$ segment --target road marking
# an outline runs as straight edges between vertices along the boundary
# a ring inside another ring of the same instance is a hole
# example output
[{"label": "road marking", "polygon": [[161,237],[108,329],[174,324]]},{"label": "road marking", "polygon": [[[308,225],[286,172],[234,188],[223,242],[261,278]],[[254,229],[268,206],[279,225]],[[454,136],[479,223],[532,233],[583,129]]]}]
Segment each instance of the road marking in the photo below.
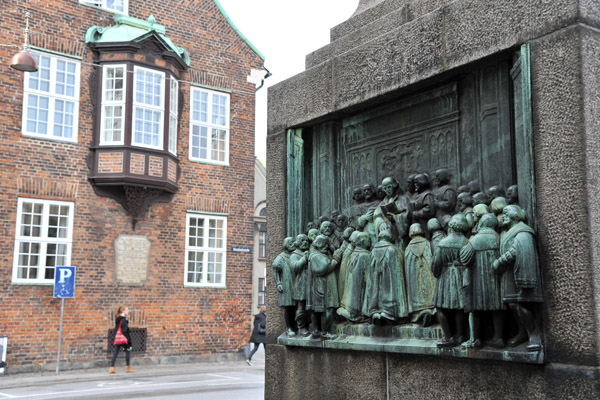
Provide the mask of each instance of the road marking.
[{"label": "road marking", "polygon": [[[263,384],[263,381],[230,382],[234,380],[242,378],[226,377],[228,379],[219,379],[227,382],[217,383],[215,378],[215,380],[172,382],[141,384],[134,387],[133,386],[125,387],[121,386],[117,387],[107,387],[88,389],[39,393],[23,395],[11,395],[3,393],[0,393],[8,398],[13,398],[18,399],[23,398],[49,396],[62,395],[72,395],[80,393],[100,392],[105,393],[116,390],[130,392],[137,390],[159,386],[180,385],[195,385],[199,387],[206,386],[210,387],[217,386],[246,385],[244,384]],[[212,374],[204,374],[208,376]]]},{"label": "road marking", "polygon": [[212,376],[222,378],[237,380],[242,379],[242,378],[227,376],[223,375],[213,374],[208,373],[207,376]]},{"label": "road marking", "polygon": [[2,393],[0,393],[0,396],[3,396],[9,398],[15,398],[16,396],[8,394]]}]

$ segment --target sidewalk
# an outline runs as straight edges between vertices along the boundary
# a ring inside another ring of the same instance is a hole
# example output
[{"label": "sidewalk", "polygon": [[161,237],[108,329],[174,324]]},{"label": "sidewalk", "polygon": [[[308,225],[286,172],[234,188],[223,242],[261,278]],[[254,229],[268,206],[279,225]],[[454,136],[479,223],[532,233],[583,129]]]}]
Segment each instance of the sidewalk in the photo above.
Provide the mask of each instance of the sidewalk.
[{"label": "sidewalk", "polygon": [[141,365],[136,365],[134,356],[131,360],[135,373],[125,373],[124,360],[117,360],[117,374],[108,374],[108,367],[79,370],[60,371],[57,376],[54,372],[10,374],[10,365],[7,369],[8,374],[0,377],[0,390],[9,388],[35,386],[66,382],[81,382],[102,379],[115,379],[135,377],[140,378],[158,376],[178,375],[184,372],[188,374],[214,372],[224,371],[233,369],[246,370],[264,370],[265,362],[265,355],[262,345],[252,358],[252,366],[248,365],[243,358],[239,361],[173,364]]}]

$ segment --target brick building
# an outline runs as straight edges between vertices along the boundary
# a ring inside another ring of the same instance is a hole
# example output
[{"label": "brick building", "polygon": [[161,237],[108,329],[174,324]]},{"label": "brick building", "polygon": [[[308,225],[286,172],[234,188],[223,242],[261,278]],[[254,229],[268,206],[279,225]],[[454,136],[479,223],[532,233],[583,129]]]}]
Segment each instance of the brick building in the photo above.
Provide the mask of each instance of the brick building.
[{"label": "brick building", "polygon": [[267,236],[266,221],[267,210],[266,205],[266,169],[259,159],[255,159],[254,204],[254,237],[253,260],[253,279],[252,314],[256,314],[260,306],[266,306],[266,240]]},{"label": "brick building", "polygon": [[[65,300],[61,368],[108,365],[109,338],[117,305],[130,306],[130,325],[134,330],[134,363],[175,362],[236,357],[247,339],[252,300],[252,255],[231,250],[238,247],[252,247],[254,204],[254,104],[256,87],[251,78],[263,69],[263,57],[233,25],[217,0],[4,0],[0,17],[3,34],[0,40],[0,240],[4,243],[0,258],[0,336],[8,336],[8,372],[54,369],[56,363],[61,300],[53,298],[54,266],[67,265],[77,266],[75,298]],[[23,73],[8,67],[16,49],[9,46],[23,43],[25,12],[29,10],[29,40],[39,71]]]}]

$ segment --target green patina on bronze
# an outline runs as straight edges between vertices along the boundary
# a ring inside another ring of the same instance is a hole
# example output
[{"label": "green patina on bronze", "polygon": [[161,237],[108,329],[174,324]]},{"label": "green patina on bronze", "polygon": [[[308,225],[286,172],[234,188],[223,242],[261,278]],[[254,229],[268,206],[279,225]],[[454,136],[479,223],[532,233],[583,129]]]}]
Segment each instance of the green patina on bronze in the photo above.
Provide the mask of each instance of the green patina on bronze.
[{"label": "green patina on bronze", "polygon": [[298,346],[423,354],[540,363],[544,360],[542,328],[538,322],[543,299],[535,235],[535,190],[529,45],[524,45],[512,56],[483,62],[457,73],[454,78],[359,111],[336,115],[335,119],[287,131],[287,234],[303,245],[291,255],[291,272],[297,283],[294,287],[295,321],[291,319],[290,305],[283,305],[288,331],[279,337],[277,343]]}]

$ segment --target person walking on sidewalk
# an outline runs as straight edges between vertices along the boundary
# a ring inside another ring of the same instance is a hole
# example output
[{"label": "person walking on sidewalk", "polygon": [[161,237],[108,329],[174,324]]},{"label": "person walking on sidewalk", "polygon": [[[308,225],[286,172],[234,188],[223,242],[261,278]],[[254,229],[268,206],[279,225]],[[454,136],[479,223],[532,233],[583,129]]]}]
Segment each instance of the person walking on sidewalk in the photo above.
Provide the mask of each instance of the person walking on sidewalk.
[{"label": "person walking on sidewalk", "polygon": [[128,308],[124,306],[119,306],[116,313],[117,317],[115,323],[115,336],[118,331],[120,327],[120,329],[127,340],[127,343],[123,344],[115,344],[114,347],[109,373],[112,374],[116,373],[114,366],[118,355],[121,348],[125,351],[126,363],[126,367],[125,371],[128,373],[134,372],[130,365],[130,360],[132,347],[132,343],[129,330],[128,322],[126,318],[129,312]]},{"label": "person walking on sidewalk", "polygon": [[250,342],[254,344],[253,348],[248,355],[246,361],[248,365],[252,365],[251,361],[252,357],[258,349],[260,344],[262,343],[265,350],[266,350],[266,306],[261,306],[258,314],[254,315],[253,329],[252,332]]}]

